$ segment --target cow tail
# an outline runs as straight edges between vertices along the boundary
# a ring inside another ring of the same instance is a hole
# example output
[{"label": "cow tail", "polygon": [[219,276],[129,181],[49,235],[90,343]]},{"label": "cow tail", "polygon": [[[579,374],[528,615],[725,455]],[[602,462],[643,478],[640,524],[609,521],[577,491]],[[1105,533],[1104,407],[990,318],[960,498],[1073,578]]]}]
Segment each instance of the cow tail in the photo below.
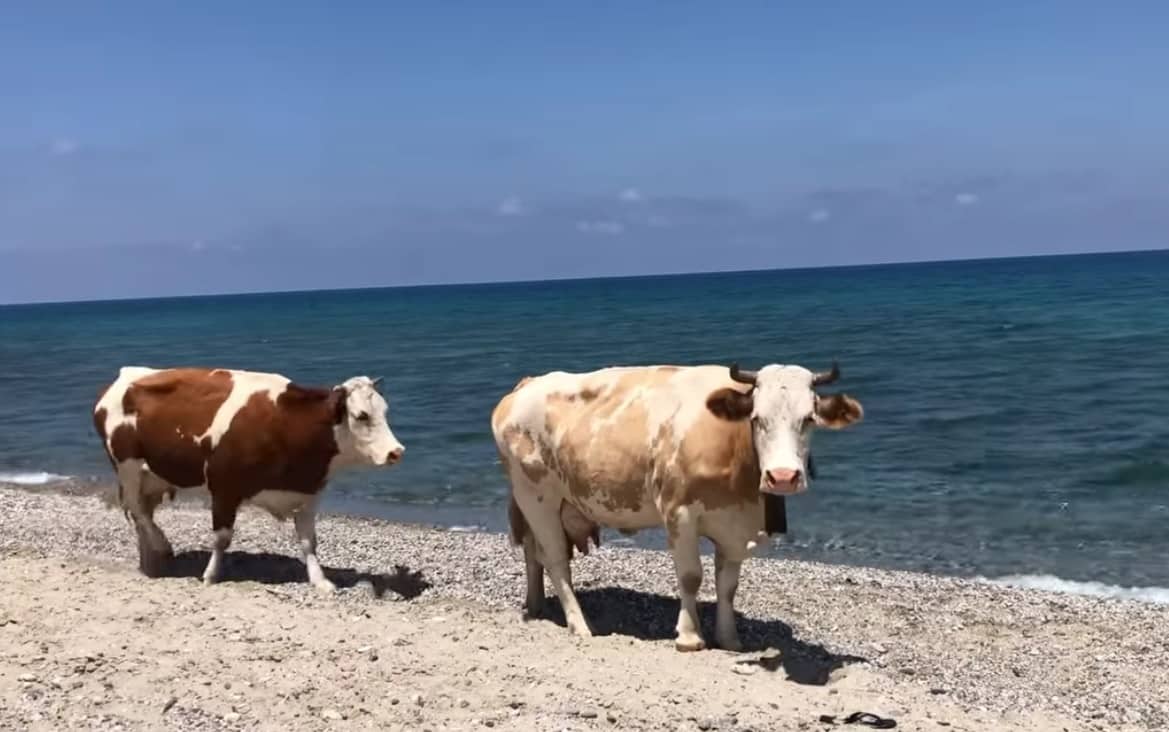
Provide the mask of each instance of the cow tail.
[{"label": "cow tail", "polygon": [[510,532],[510,538],[513,545],[522,545],[524,538],[529,533],[529,528],[526,520],[513,495],[509,499],[508,513]]}]

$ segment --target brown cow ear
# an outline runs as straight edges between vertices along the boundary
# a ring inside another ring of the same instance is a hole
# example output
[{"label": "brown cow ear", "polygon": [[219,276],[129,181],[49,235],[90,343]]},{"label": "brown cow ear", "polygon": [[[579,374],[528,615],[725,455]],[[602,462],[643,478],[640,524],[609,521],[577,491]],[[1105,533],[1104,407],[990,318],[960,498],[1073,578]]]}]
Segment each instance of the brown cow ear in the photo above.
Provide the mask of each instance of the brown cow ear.
[{"label": "brown cow ear", "polygon": [[860,403],[848,395],[839,394],[818,397],[816,405],[816,422],[818,426],[833,429],[842,429],[861,420],[863,416],[863,409]]},{"label": "brown cow ear", "polygon": [[706,406],[711,413],[720,418],[730,421],[739,421],[749,418],[753,410],[753,397],[751,393],[744,393],[731,388],[722,388],[710,394],[707,399]]},{"label": "brown cow ear", "polygon": [[333,405],[333,424],[340,424],[345,420],[347,412],[347,400],[348,394],[346,390],[343,386],[336,386],[332,391],[331,397]]}]

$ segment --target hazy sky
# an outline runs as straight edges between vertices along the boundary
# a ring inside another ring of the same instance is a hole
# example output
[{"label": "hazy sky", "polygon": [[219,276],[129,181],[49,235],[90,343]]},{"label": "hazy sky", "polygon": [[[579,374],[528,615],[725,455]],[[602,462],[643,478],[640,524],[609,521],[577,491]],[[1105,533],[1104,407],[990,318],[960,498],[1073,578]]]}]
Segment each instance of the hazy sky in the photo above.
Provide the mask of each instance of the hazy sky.
[{"label": "hazy sky", "polygon": [[36,300],[758,268],[1164,247],[1169,245],[1169,9],[1165,2],[612,3],[292,3],[252,2],[14,3],[0,26],[0,302]]}]

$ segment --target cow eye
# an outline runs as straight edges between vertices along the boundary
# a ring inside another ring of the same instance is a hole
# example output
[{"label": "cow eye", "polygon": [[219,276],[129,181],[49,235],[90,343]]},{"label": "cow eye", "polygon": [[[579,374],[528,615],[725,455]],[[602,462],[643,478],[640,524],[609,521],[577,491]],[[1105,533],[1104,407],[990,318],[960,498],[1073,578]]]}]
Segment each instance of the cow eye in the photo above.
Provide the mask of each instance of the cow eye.
[{"label": "cow eye", "polygon": [[370,416],[367,412],[363,412],[357,415],[356,419],[361,422],[367,422],[370,420]]}]

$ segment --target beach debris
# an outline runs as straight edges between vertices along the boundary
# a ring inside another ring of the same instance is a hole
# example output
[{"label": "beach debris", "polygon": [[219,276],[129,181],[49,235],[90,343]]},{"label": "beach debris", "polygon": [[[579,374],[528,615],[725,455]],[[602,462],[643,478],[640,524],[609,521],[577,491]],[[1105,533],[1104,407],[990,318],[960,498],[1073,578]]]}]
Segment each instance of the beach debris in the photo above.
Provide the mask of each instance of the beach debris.
[{"label": "beach debris", "polygon": [[[894,719],[882,717],[871,713],[858,711],[851,714],[840,723],[847,725],[860,725],[877,729],[892,729],[897,727],[897,723]],[[837,721],[834,715],[823,714],[819,716],[819,721],[824,724],[836,725]]]}]

